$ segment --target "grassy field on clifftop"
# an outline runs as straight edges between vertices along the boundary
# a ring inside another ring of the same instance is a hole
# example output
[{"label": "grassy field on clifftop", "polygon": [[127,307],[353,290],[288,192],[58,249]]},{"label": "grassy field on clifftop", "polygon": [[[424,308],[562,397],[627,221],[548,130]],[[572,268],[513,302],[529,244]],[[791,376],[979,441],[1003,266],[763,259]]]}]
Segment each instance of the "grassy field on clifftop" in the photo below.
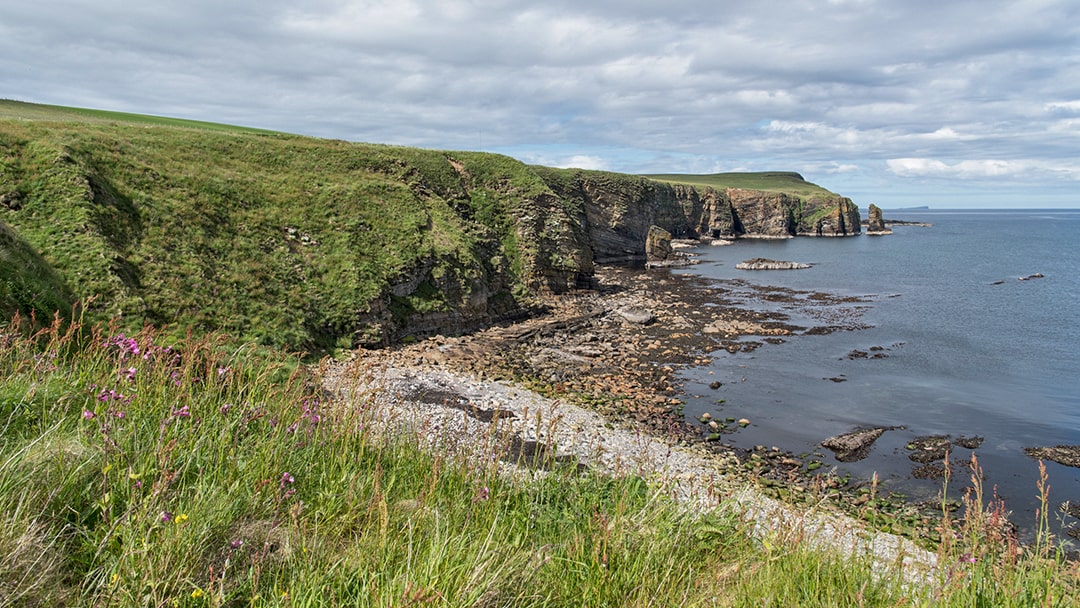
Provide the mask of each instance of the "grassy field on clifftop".
[{"label": "grassy field on clifftop", "polygon": [[757,190],[768,192],[781,192],[808,198],[815,195],[836,196],[836,194],[806,180],[799,173],[772,171],[770,172],[722,173],[712,174],[653,174],[644,176],[654,180],[698,186],[707,186],[719,190],[734,188]]}]

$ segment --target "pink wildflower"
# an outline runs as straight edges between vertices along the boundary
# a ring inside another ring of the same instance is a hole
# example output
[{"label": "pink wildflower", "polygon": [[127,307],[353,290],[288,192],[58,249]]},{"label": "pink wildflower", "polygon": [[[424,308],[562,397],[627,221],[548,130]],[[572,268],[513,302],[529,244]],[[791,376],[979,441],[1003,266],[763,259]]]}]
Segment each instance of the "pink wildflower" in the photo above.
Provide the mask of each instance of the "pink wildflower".
[{"label": "pink wildflower", "polygon": [[90,420],[95,418],[96,416],[93,412],[87,409],[83,412],[82,416],[84,420]]}]

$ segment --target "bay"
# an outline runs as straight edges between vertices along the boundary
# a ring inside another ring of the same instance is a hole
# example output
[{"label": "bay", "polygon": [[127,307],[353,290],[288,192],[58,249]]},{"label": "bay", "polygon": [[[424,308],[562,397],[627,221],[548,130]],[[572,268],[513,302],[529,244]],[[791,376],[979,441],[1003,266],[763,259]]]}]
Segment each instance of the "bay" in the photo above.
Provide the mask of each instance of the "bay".
[{"label": "bay", "polygon": [[[1024,454],[1023,447],[1080,444],[1080,210],[1024,210],[936,211],[885,212],[888,219],[933,223],[932,227],[894,226],[892,235],[774,240],[740,240],[735,245],[699,247],[700,264],[679,271],[713,279],[726,293],[746,292],[745,306],[775,309],[776,303],[755,298],[745,284],[825,292],[865,300],[836,312],[856,317],[869,328],[822,335],[800,335],[744,353],[715,352],[713,365],[685,370],[682,379],[690,396],[685,409],[689,418],[705,413],[752,420],[752,425],[724,438],[735,446],[774,445],[794,453],[822,454],[826,465],[864,479],[877,474],[885,488],[918,499],[932,499],[942,492],[942,482],[914,478],[905,447],[916,436],[984,437],[976,453],[985,473],[987,494],[994,486],[1020,528],[1029,532],[1035,525],[1037,462]],[[904,426],[881,437],[866,460],[841,464],[818,445],[827,437],[870,426]],[[1064,501],[1080,502],[1080,470],[1047,462],[1053,507]],[[745,271],[735,269],[738,262],[757,257],[811,263],[809,270]],[[1055,528],[1060,532],[1080,523],[1054,512]],[[720,391],[710,391],[706,386],[715,379],[724,382]],[[960,482],[947,490],[955,497],[965,484]],[[879,356],[851,358],[853,350]],[[970,457],[970,451],[958,450],[957,457]],[[1044,277],[1019,280],[1039,272]],[[956,473],[966,483],[966,471]]]}]

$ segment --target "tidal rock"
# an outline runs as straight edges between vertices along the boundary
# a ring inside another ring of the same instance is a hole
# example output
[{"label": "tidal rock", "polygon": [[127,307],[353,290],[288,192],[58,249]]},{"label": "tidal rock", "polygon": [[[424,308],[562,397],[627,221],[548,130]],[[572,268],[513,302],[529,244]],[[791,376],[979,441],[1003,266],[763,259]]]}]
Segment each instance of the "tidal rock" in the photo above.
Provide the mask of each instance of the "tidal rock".
[{"label": "tidal rock", "polygon": [[1025,448],[1024,451],[1028,456],[1042,460],[1049,460],[1064,465],[1074,467],[1080,467],[1080,445],[1059,445],[1051,447],[1033,447]]},{"label": "tidal rock", "polygon": [[779,270],[802,269],[811,268],[810,264],[799,263],[790,261],[781,261],[762,258],[755,258],[753,259],[744,261],[736,265],[736,269],[747,270]]},{"label": "tidal rock", "polygon": [[822,442],[822,446],[833,451],[840,462],[852,462],[860,460],[867,456],[872,445],[888,428],[882,427],[866,429],[831,437]]}]

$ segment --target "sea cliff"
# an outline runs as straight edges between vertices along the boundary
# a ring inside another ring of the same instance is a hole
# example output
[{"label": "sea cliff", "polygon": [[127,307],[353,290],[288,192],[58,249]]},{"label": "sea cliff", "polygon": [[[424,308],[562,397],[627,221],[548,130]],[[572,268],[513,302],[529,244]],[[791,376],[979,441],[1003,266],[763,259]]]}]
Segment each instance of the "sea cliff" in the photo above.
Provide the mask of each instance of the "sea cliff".
[{"label": "sea cliff", "polygon": [[649,229],[658,226],[676,238],[829,236],[859,233],[858,211],[851,201],[783,173],[791,183],[814,187],[811,194],[685,183],[624,174],[530,166],[508,157],[488,153],[424,150],[228,129],[77,118],[70,114],[19,116],[23,104],[6,103],[0,110],[0,198],[1,254],[35,263],[0,266],[0,304],[5,311],[67,314],[65,303],[82,302],[81,313],[136,329],[146,323],[186,331],[221,330],[240,340],[319,352],[362,345],[378,345],[433,333],[457,333],[527,316],[543,306],[543,296],[592,287],[597,263],[644,264]]}]

